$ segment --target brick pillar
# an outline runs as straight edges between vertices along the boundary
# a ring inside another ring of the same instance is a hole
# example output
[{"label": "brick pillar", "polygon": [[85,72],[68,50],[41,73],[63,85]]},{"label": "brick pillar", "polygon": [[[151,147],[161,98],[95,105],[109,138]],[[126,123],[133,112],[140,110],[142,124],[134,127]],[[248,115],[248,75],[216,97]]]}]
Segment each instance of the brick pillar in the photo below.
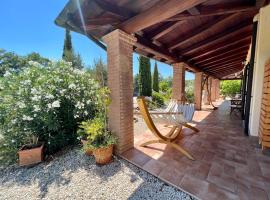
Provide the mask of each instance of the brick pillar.
[{"label": "brick pillar", "polygon": [[202,83],[203,73],[201,72],[196,72],[195,75],[195,81],[194,85],[195,91],[194,90],[195,104],[195,109],[197,110],[201,110],[202,98]]},{"label": "brick pillar", "polygon": [[111,92],[111,103],[109,107],[109,111],[108,115],[109,121],[109,128],[118,138],[118,142],[116,146],[116,152],[121,153],[131,148],[133,148],[134,144],[133,123],[133,56],[133,46],[136,41],[135,37],[132,36],[118,29],[102,37],[104,41],[107,45],[107,54],[108,76],[108,86]]},{"label": "brick pillar", "polygon": [[217,101],[220,97],[220,80],[218,79],[216,79],[216,93],[215,98]]},{"label": "brick pillar", "polygon": [[172,90],[172,99],[179,100],[177,101],[182,101],[182,102],[186,100],[185,97],[185,64],[183,63],[176,63],[174,64],[173,65],[173,73]]},{"label": "brick pillar", "polygon": [[213,78],[212,80],[211,89],[211,101],[215,101],[216,99],[216,80],[218,80]]}]

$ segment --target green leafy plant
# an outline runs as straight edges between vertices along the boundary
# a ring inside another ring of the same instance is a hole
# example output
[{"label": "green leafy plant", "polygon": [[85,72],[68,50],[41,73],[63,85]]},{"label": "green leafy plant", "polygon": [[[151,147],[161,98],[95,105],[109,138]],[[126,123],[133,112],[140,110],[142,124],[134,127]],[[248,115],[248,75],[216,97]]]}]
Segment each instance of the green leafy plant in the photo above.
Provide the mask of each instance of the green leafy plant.
[{"label": "green leafy plant", "polygon": [[152,103],[154,107],[159,108],[165,105],[164,100],[164,99],[163,95],[157,92],[153,91],[152,94]]},{"label": "green leafy plant", "polygon": [[107,130],[106,123],[106,119],[103,118],[105,117],[96,117],[94,119],[82,122],[80,126],[79,127],[78,134],[82,137],[86,138],[87,140],[87,148],[94,149],[100,148],[107,147],[116,143],[116,139],[114,135],[109,131]]},{"label": "green leafy plant", "polygon": [[225,80],[221,82],[221,94],[225,96],[229,96],[231,97],[237,94],[238,93],[240,93],[241,85],[241,81],[239,80]]},{"label": "green leafy plant", "polygon": [[[77,129],[80,122],[93,119],[100,113],[107,113],[107,108],[103,106],[109,103],[109,90],[100,86],[96,81],[91,78],[92,76],[89,72],[73,68],[70,63],[62,62],[50,62],[45,66],[36,62],[30,61],[24,69],[19,72],[11,70],[5,72],[4,76],[0,78],[0,164],[6,164],[16,161],[18,149],[23,145],[40,141],[44,142],[46,155],[54,153],[67,145],[74,144],[77,142]],[[34,142],[29,139],[35,138]]]}]

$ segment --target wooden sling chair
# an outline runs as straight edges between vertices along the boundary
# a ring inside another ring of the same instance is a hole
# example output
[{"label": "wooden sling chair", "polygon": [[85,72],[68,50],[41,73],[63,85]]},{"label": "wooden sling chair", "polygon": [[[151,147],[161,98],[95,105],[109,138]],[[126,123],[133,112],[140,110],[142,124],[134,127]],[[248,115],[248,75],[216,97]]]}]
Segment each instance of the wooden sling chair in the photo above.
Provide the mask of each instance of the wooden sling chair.
[{"label": "wooden sling chair", "polygon": [[[182,131],[182,125],[173,125],[170,131],[165,135],[161,134],[157,128],[156,127],[151,117],[146,104],[145,99],[144,97],[138,97],[137,100],[140,111],[143,118],[148,127],[151,131],[157,138],[158,139],[152,140],[151,140],[140,145],[143,147],[145,147],[151,144],[158,143],[162,143],[172,147],[179,151],[192,160],[195,160],[192,155],[191,155],[183,148],[175,143],[175,142],[178,138],[180,135]],[[166,114],[170,114],[171,113],[168,113]],[[156,114],[161,114],[159,113],[158,113]],[[176,114],[174,113],[173,113],[172,114]]]}]

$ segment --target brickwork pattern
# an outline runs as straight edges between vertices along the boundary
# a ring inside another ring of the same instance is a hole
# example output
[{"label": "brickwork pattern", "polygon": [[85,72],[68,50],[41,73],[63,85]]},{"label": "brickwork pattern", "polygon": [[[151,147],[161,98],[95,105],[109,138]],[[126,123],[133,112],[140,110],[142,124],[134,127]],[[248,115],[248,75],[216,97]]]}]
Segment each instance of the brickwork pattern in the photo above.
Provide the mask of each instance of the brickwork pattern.
[{"label": "brickwork pattern", "polygon": [[185,101],[185,64],[183,63],[177,63],[173,64],[173,74],[172,91],[172,99],[174,99],[180,101]]},{"label": "brickwork pattern", "polygon": [[270,148],[270,59],[265,66],[264,79],[263,90],[261,108],[260,119],[259,130],[259,134],[260,142],[262,146],[263,150],[266,147]]},{"label": "brickwork pattern", "polygon": [[194,82],[195,90],[194,96],[195,100],[195,109],[197,110],[201,110],[202,98],[202,82],[203,74],[202,72],[199,72],[195,73],[195,84]]},{"label": "brickwork pattern", "polygon": [[103,39],[107,45],[107,53],[108,75],[108,86],[111,92],[111,103],[109,107],[109,111],[108,115],[109,119],[109,128],[118,138],[118,142],[116,146],[116,152],[121,153],[133,147],[134,146],[133,123],[133,67],[132,69],[133,61],[133,46],[136,41],[134,37],[120,30],[116,30],[103,37]]}]

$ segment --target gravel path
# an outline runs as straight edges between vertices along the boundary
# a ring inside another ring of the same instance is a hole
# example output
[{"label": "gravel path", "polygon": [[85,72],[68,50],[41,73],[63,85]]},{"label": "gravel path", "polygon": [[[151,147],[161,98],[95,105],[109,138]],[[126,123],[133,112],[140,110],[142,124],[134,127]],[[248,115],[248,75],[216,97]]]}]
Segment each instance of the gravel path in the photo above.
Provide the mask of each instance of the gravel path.
[{"label": "gravel path", "polygon": [[48,163],[43,163],[31,168],[12,167],[5,169],[0,169],[0,199],[25,199],[29,200],[38,199],[108,199],[112,200],[131,199],[184,199],[189,200],[194,198],[181,191],[173,187],[166,184],[153,176],[129,163],[124,160],[116,158],[111,164],[101,167],[95,165],[94,158],[86,156],[80,149],[76,149],[69,150],[61,156]]}]

